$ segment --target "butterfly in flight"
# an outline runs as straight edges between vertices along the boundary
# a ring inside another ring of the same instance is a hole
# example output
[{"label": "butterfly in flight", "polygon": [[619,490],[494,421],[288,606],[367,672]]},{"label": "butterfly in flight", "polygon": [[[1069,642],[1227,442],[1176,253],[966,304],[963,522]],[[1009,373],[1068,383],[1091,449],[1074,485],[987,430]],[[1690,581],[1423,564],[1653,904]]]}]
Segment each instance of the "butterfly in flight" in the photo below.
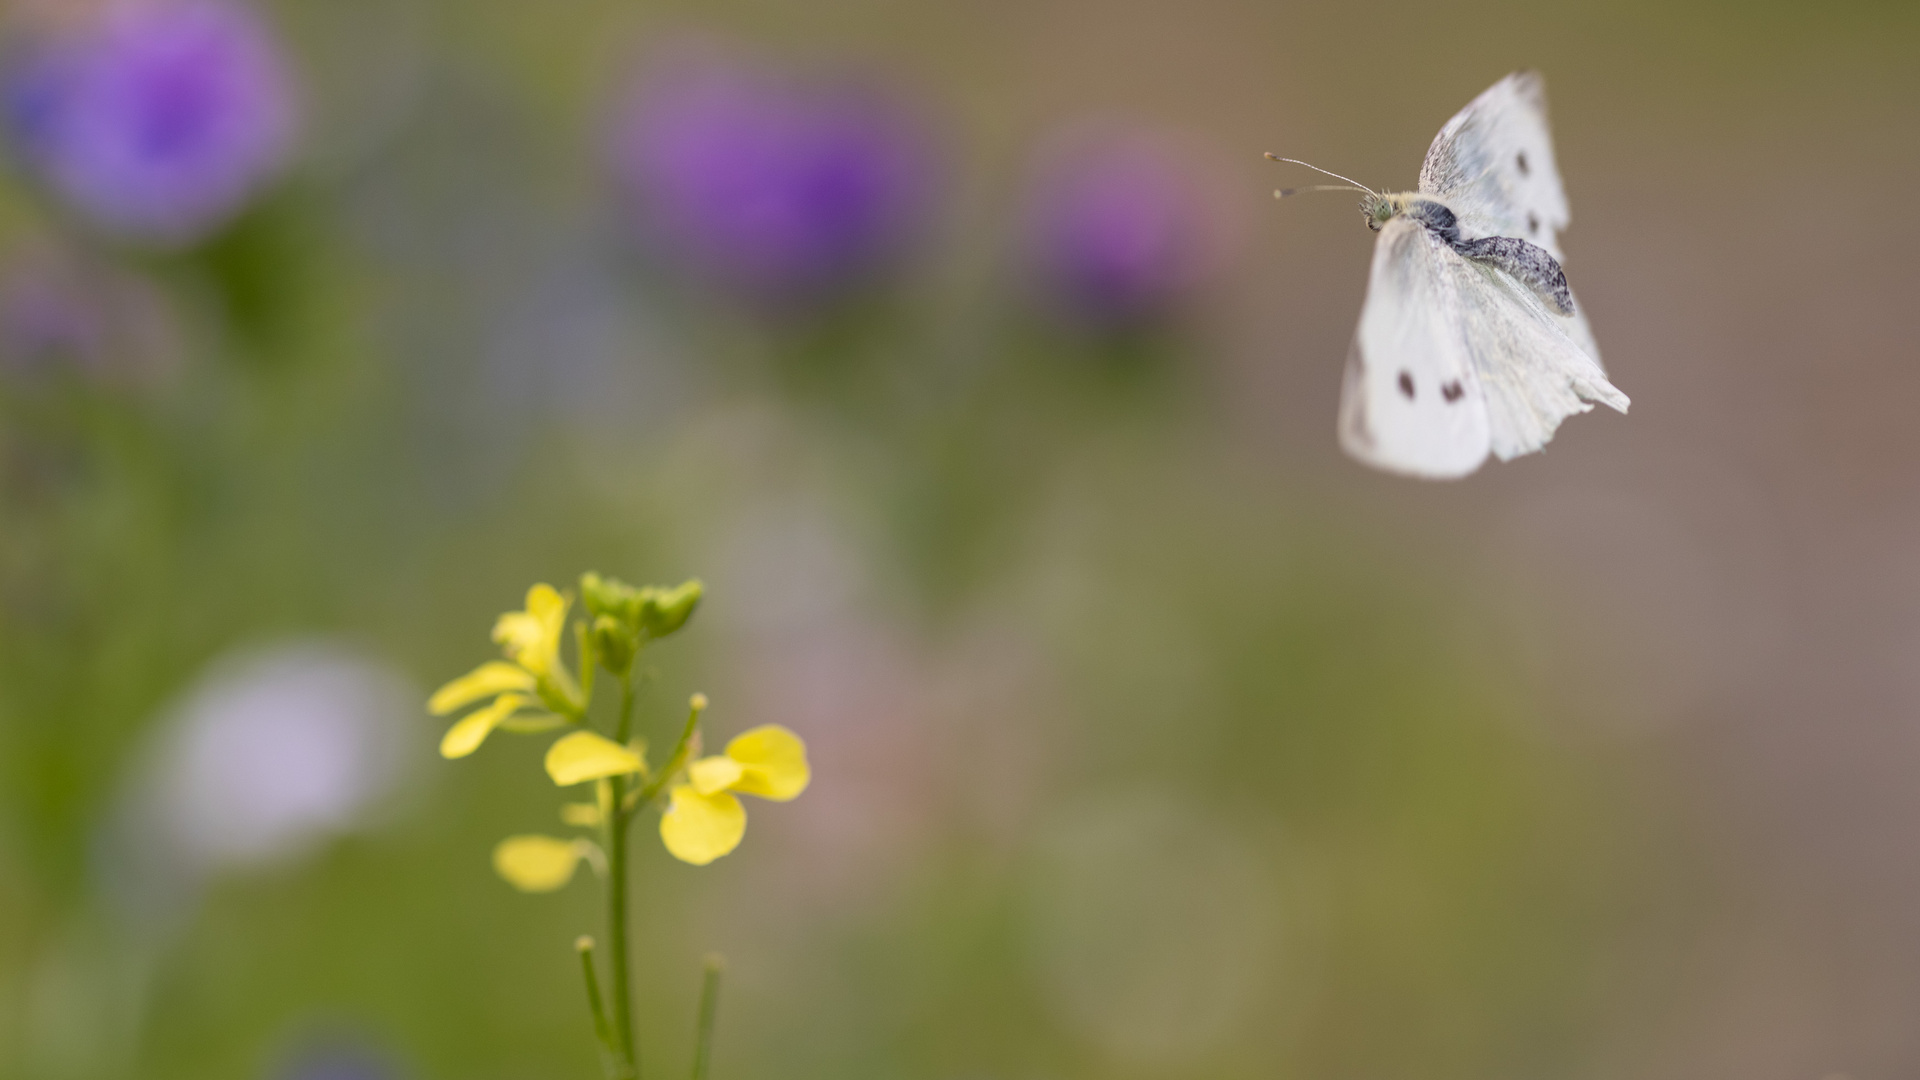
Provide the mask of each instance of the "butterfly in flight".
[{"label": "butterfly in flight", "polygon": [[1278,197],[1306,190],[1359,190],[1367,226],[1378,233],[1366,298],[1346,366],[1338,426],[1342,447],[1357,460],[1383,470],[1431,479],[1459,478],[1475,471],[1490,453],[1503,461],[1542,449],[1564,418],[1602,403],[1625,414],[1630,400],[1607,380],[1591,330],[1565,279],[1558,235],[1571,219],[1549,134],[1543,78],[1525,70],[1505,77],[1467,105],[1442,128],[1427,151],[1416,192],[1382,193],[1293,158],[1267,157],[1299,164],[1346,182],[1275,192]]}]

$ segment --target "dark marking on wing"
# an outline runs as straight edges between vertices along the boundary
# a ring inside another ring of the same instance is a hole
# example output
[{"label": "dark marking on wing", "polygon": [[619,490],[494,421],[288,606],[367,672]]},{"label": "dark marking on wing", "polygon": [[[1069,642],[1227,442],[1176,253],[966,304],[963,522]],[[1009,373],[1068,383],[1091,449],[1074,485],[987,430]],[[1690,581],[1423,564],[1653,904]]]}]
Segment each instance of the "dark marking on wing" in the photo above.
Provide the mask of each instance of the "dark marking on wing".
[{"label": "dark marking on wing", "polygon": [[1458,380],[1445,383],[1441,390],[1442,396],[1446,402],[1451,403],[1459,401],[1464,395],[1464,389]]},{"label": "dark marking on wing", "polygon": [[1562,315],[1571,315],[1574,310],[1572,296],[1562,268],[1546,250],[1526,241],[1509,237],[1489,237],[1452,244],[1454,250],[1463,256],[1512,275]]},{"label": "dark marking on wing", "polygon": [[1415,399],[1415,385],[1410,372],[1403,370],[1399,374],[1397,384],[1404,396],[1411,400]]},{"label": "dark marking on wing", "polygon": [[1540,223],[1537,215],[1529,212],[1527,219],[1529,235],[1538,235]]},{"label": "dark marking on wing", "polygon": [[1524,151],[1516,153],[1516,166],[1523,177],[1530,175],[1530,169],[1528,161]]}]

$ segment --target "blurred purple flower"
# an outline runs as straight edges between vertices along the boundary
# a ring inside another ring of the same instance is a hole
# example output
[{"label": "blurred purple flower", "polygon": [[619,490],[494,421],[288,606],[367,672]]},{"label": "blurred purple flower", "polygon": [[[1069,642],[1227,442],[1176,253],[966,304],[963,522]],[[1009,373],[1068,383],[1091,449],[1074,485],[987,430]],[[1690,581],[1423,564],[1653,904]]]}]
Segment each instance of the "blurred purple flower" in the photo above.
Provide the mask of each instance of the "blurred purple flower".
[{"label": "blurred purple flower", "polygon": [[398,1074],[384,1059],[368,1053],[343,1052],[329,1055],[316,1054],[295,1063],[283,1074],[283,1080],[393,1080]]},{"label": "blurred purple flower", "polygon": [[200,239],[231,217],[259,184],[284,162],[295,124],[293,92],[281,52],[256,12],[230,0],[147,0],[112,4],[81,28],[30,44],[6,73],[3,91],[8,133],[18,153],[64,200],[103,229],[150,242],[181,244]]},{"label": "blurred purple flower", "polygon": [[314,1040],[295,1050],[273,1074],[276,1080],[398,1080],[406,1074],[394,1057],[371,1043],[360,1040],[333,1037],[322,1040]]},{"label": "blurred purple flower", "polygon": [[712,279],[758,299],[780,301],[818,299],[858,284],[894,262],[925,225],[933,174],[929,141],[915,114],[872,87],[848,84],[802,85],[742,65],[705,58],[672,63],[637,84],[616,122],[612,140],[613,169],[649,238]]},{"label": "blurred purple flower", "polygon": [[1075,142],[1050,158],[1040,170],[1030,193],[1027,222],[1029,253],[1043,285],[1071,318],[1102,327],[1127,326],[1164,316],[1187,295],[1210,266],[1212,223],[1192,172],[1160,146],[1138,137]]},{"label": "blurred purple flower", "polygon": [[9,376],[44,376],[67,370],[102,384],[152,383],[172,371],[178,358],[173,324],[163,298],[147,279],[123,267],[51,245],[30,245],[8,252],[0,269],[0,373]]},{"label": "blurred purple flower", "polygon": [[23,371],[49,366],[60,360],[68,360],[89,371],[97,365],[105,351],[106,327],[98,306],[88,294],[72,287],[72,282],[44,272],[37,266],[10,266],[0,285],[0,366],[10,371]]}]

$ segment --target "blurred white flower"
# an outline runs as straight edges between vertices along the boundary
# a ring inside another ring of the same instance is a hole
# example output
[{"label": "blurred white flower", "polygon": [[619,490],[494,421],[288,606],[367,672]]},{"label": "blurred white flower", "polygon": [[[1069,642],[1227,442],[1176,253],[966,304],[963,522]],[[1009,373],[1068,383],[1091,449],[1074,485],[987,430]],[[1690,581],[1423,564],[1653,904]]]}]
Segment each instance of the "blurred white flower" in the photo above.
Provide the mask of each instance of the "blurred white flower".
[{"label": "blurred white flower", "polygon": [[164,922],[195,895],[202,881],[215,872],[294,862],[329,839],[368,824],[384,798],[396,788],[413,743],[426,744],[415,720],[421,694],[403,675],[336,642],[303,640],[241,650],[217,659],[164,715],[145,754],[139,758],[118,817],[103,838],[101,869],[110,890],[142,918]]}]

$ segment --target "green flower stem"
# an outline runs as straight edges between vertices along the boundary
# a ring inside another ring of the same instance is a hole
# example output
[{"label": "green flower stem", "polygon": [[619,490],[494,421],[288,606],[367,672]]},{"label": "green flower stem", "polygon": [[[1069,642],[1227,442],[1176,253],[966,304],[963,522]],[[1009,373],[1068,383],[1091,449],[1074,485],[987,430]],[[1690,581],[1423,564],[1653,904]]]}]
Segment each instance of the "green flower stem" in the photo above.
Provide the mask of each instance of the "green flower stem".
[{"label": "green flower stem", "polygon": [[629,812],[649,803],[658,795],[660,790],[680,769],[685,763],[691,741],[697,730],[699,719],[707,705],[707,700],[704,694],[695,693],[691,698],[688,719],[672,753],[663,767],[640,792]]},{"label": "green flower stem", "polygon": [[580,676],[579,683],[583,708],[591,703],[596,669],[599,663],[591,636],[584,623],[575,623],[576,646],[578,651]]},{"label": "green flower stem", "polygon": [[619,1080],[626,1067],[616,1047],[615,1037],[608,1023],[593,960],[594,941],[591,937],[582,935],[574,943],[581,961],[583,974],[596,1035],[602,1045],[607,1074],[611,1080]]},{"label": "green flower stem", "polygon": [[717,954],[707,954],[702,987],[699,1003],[694,1056],[692,1070],[692,1080],[706,1080],[710,1063],[710,1054],[720,980],[724,965],[724,958]]},{"label": "green flower stem", "polygon": [[[606,815],[606,844],[608,863],[607,911],[613,1020],[621,1056],[631,1077],[639,1078],[640,1062],[634,1034],[630,986],[630,959],[627,940],[627,829],[629,815],[618,811],[624,797],[625,777],[610,778],[612,812]],[[620,676],[621,696],[616,741],[624,745],[630,740],[634,708],[634,696],[631,675],[625,672]]]}]

